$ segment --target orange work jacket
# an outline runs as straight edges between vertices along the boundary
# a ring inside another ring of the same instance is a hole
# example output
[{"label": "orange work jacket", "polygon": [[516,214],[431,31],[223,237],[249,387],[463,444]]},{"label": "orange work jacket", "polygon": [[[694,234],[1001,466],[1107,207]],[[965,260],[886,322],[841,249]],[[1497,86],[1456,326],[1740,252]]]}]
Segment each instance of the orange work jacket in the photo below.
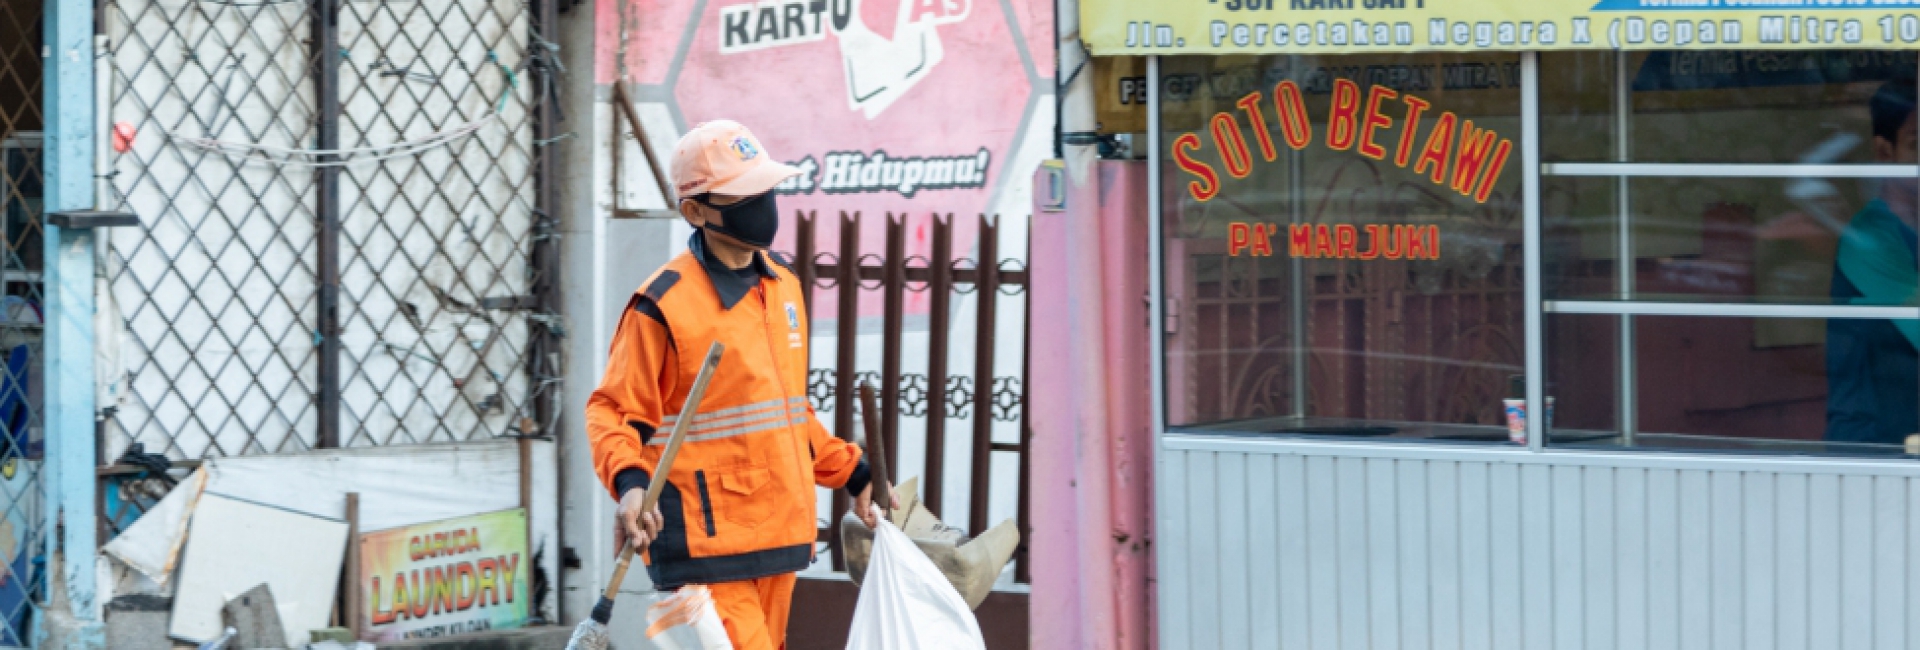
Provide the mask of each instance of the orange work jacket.
[{"label": "orange work jacket", "polygon": [[796,571],[811,564],[817,533],[815,485],[839,489],[864,465],[859,448],[833,436],[818,422],[807,399],[809,334],[801,283],[782,258],[760,251],[758,283],[729,307],[725,305],[710,274],[730,271],[703,264],[701,235],[696,232],[692,246],[655,273],[631,299],[614,336],[603,381],[587,400],[586,419],[597,474],[617,500],[640,469],[640,486],[650,479],[711,342],[727,346],[659,497],[665,525],[644,556],[657,589],[735,581]]}]

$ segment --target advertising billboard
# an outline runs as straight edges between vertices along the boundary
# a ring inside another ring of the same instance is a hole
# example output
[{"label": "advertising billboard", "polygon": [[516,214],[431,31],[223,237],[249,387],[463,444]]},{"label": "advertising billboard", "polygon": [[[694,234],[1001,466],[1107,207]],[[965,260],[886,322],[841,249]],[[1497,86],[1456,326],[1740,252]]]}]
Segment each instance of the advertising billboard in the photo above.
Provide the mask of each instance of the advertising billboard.
[{"label": "advertising billboard", "polygon": [[382,642],[441,637],[491,630],[518,628],[529,618],[529,574],[532,565],[527,562],[527,522],[525,510],[518,508],[366,533],[357,540],[360,552],[355,587],[362,592],[360,615],[365,623],[364,640]]},{"label": "advertising billboard", "polygon": [[1911,48],[1920,42],[1920,0],[1190,0],[1178,2],[1140,2],[1125,0],[1085,0],[1080,4],[1085,40],[1096,55],[1326,53],[1357,53],[1403,51],[1511,51],[1587,49],[1774,49]]},{"label": "advertising billboard", "polygon": [[[698,122],[729,118],[750,127],[773,156],[805,172],[777,189],[784,224],[773,249],[795,251],[791,214],[815,210],[822,220],[821,241],[837,242],[839,214],[861,212],[863,251],[882,251],[886,213],[912,215],[906,253],[924,257],[930,253],[929,214],[953,214],[957,224],[956,255],[972,250],[975,214],[1006,215],[1020,225],[1031,208],[1031,177],[1041,160],[1051,157],[1054,126],[1052,4],[1038,0],[724,0],[629,0],[596,4],[599,84],[629,82],[634,103],[662,160],[677,137]],[[621,173],[623,191],[653,194],[642,163],[625,163]],[[925,314],[926,294],[910,294],[906,313]],[[823,295],[814,307],[817,316],[833,314],[833,296]],[[862,298],[861,313],[878,315],[878,295]],[[616,197],[629,208],[645,199]],[[1018,254],[1025,244],[1002,245]]]}]

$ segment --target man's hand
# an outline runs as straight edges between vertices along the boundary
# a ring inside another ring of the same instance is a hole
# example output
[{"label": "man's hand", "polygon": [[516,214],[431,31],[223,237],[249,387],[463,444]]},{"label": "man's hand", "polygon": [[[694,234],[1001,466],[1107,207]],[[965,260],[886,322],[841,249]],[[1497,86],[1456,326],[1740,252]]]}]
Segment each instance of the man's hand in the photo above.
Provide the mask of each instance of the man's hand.
[{"label": "man's hand", "polygon": [[616,514],[615,529],[615,551],[616,557],[625,550],[628,540],[633,540],[636,547],[643,550],[655,539],[663,525],[663,517],[657,505],[650,512],[642,513],[641,508],[645,495],[646,489],[636,488],[627,491],[622,497]]},{"label": "man's hand", "polygon": [[[877,529],[878,520],[880,509],[872,502],[873,486],[871,482],[855,499],[853,510],[856,514],[869,529]],[[888,495],[893,493],[889,484]]]}]

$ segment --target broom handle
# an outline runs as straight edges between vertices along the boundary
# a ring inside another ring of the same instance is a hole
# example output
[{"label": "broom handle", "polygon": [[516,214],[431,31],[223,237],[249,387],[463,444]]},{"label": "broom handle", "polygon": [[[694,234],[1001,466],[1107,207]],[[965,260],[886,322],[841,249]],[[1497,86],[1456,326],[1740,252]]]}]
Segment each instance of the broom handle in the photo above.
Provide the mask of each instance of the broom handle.
[{"label": "broom handle", "polygon": [[[672,464],[684,441],[699,404],[720,360],[725,346],[715,341],[711,346],[673,428],[672,432],[643,497],[641,508],[643,515],[652,511],[657,503]],[[605,599],[612,600],[616,597],[638,547],[631,540],[624,548],[604,595]]]}]

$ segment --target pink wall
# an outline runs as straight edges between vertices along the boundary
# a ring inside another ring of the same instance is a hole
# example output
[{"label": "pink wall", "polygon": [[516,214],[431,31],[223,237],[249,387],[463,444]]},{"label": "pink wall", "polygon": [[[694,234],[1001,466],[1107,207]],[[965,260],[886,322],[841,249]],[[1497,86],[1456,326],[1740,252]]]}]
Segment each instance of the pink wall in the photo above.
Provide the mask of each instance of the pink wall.
[{"label": "pink wall", "polygon": [[[1099,161],[1085,170],[1077,184],[1061,172],[1068,200],[1064,212],[1035,211],[1032,242],[1033,306],[1031,401],[1034,433],[1031,468],[1033,591],[1031,618],[1033,648],[1142,649],[1152,647],[1152,448],[1150,363],[1148,356],[1146,167],[1140,162]],[[1036,195],[1044,197],[1054,177],[1044,168],[1036,179]]]}]

